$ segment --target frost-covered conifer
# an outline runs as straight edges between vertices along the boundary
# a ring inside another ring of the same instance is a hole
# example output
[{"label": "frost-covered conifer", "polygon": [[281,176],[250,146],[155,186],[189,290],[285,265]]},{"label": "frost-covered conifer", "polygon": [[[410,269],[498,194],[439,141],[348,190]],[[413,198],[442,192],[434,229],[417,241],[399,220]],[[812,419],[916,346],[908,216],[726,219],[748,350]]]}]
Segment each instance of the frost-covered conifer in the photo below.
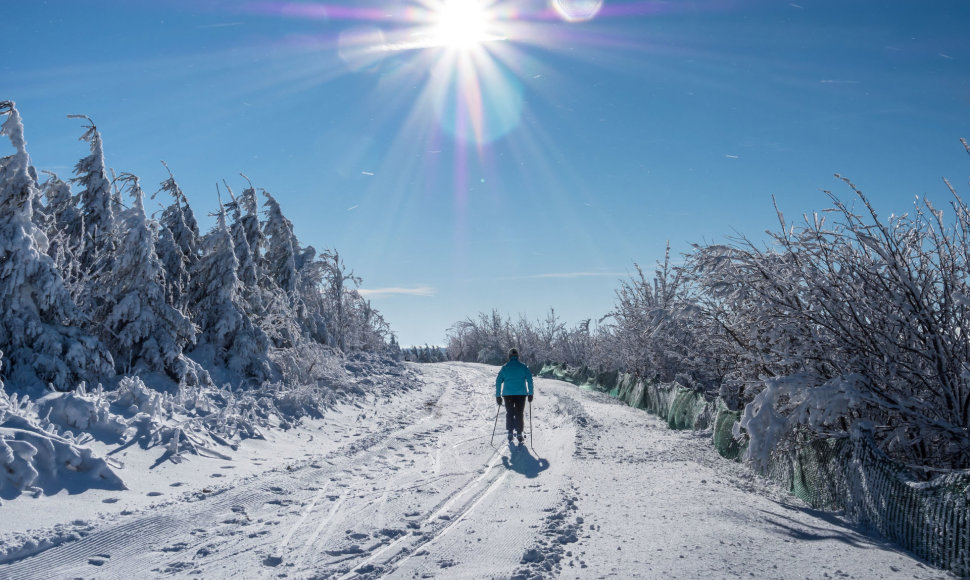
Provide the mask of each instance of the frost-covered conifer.
[{"label": "frost-covered conifer", "polygon": [[192,292],[190,272],[195,268],[199,258],[200,235],[197,223],[185,196],[169,169],[169,178],[162,182],[160,190],[169,193],[173,198],[173,202],[163,212],[160,219],[161,226],[156,251],[166,272],[166,290],[169,303],[182,311],[188,307]]},{"label": "frost-covered conifer", "polygon": [[302,335],[318,343],[325,344],[332,342],[328,321],[330,317],[327,300],[322,290],[323,284],[326,278],[326,265],[325,258],[316,259],[316,251],[311,245],[301,249],[297,255],[298,273],[297,286],[293,302]]},{"label": "frost-covered conifer", "polygon": [[159,226],[155,249],[160,263],[165,271],[165,289],[166,303],[180,310],[184,310],[188,306],[190,277],[186,258],[177,245],[171,231],[163,226]]},{"label": "frost-covered conifer", "polygon": [[[201,236],[197,221],[185,195],[169,169],[169,178],[161,183],[161,190],[171,194],[175,202],[164,211],[160,222],[171,231],[177,244],[188,260],[191,267],[198,261],[201,242]],[[169,166],[165,165],[167,171]]]},{"label": "frost-covered conifer", "polygon": [[64,390],[72,389],[81,381],[93,381],[113,374],[111,357],[96,339],[83,333],[76,324],[78,313],[69,293],[51,258],[39,249],[47,247],[47,236],[32,222],[33,202],[40,195],[29,169],[30,165],[21,119],[13,102],[0,102],[0,115],[5,114],[7,118],[0,128],[0,133],[9,138],[15,150],[13,155],[0,160],[0,348],[3,352],[3,375],[12,387],[26,387],[49,384]]},{"label": "frost-covered conifer", "polygon": [[71,115],[70,118],[83,118],[89,122],[80,140],[90,142],[90,155],[80,160],[76,165],[74,171],[76,177],[70,180],[84,188],[78,194],[83,218],[84,236],[85,242],[80,258],[83,271],[89,273],[97,269],[104,269],[110,266],[102,262],[114,252],[113,240],[115,216],[113,195],[105,164],[101,135],[91,119],[83,115]]},{"label": "frost-covered conifer", "polygon": [[224,208],[220,207],[217,225],[202,239],[202,255],[193,272],[195,292],[192,302],[195,306],[195,319],[202,328],[202,341],[213,349],[213,362],[218,365],[225,365],[233,372],[242,377],[251,377],[261,381],[271,378],[274,373],[268,359],[269,342],[266,336],[244,313],[240,291],[240,283],[237,275],[238,261],[235,255]]},{"label": "frost-covered conifer", "polygon": [[[301,285],[298,264],[312,259],[315,252],[310,247],[311,255],[300,254],[301,249],[294,233],[292,223],[284,216],[278,203],[269,192],[263,191],[266,198],[267,218],[263,226],[262,233],[266,249],[261,262],[261,280],[263,285],[270,294],[271,298],[267,303],[264,325],[277,347],[291,347],[303,334],[311,335],[300,328],[308,317],[309,307],[300,290]],[[256,202],[254,196],[245,203],[250,204]]]},{"label": "frost-covered conifer", "polygon": [[49,178],[42,186],[42,192],[47,201],[42,213],[41,225],[50,242],[46,253],[53,258],[55,264],[71,291],[75,297],[81,274],[79,258],[83,247],[83,234],[84,224],[82,215],[77,205],[76,197],[72,194],[69,184],[60,179],[57,175],[48,172]]},{"label": "frost-covered conifer", "polygon": [[238,202],[242,213],[240,219],[241,224],[254,259],[258,267],[266,247],[266,239],[263,234],[258,215],[258,202],[255,190],[250,184],[242,193],[238,199]]},{"label": "frost-covered conifer", "polygon": [[[276,347],[285,348],[291,347],[299,340],[301,333],[293,296],[283,291],[268,272],[262,250],[266,243],[257,214],[258,208],[254,190],[251,185],[236,199],[226,206],[233,212],[233,221],[230,231],[239,265],[238,273],[245,312],[256,326],[261,329]],[[230,196],[232,192],[228,185]]]},{"label": "frost-covered conifer", "polygon": [[101,282],[107,290],[109,300],[103,304],[97,318],[103,326],[103,340],[110,347],[119,371],[126,374],[139,374],[143,372],[163,372],[176,381],[183,379],[188,367],[183,355],[184,347],[194,342],[196,331],[192,323],[184,314],[167,303],[165,293],[164,270],[155,252],[155,243],[158,226],[153,220],[148,220],[144,211],[143,194],[136,176],[123,173],[118,180],[127,185],[132,201],[132,206],[118,217],[124,233],[113,271],[102,276]]},{"label": "frost-covered conifer", "polygon": [[239,264],[237,274],[242,287],[242,292],[247,304],[247,313],[251,315],[260,310],[260,305],[258,289],[258,277],[256,260],[250,246],[244,223],[240,199],[234,196],[231,188],[225,184],[231,199],[230,203],[226,204],[226,209],[232,212],[232,223],[230,227],[230,232],[233,242],[234,251]]},{"label": "frost-covered conifer", "polygon": [[267,247],[265,257],[267,271],[276,284],[288,294],[293,292],[297,284],[297,277],[296,254],[299,248],[293,229],[292,223],[284,216],[278,203],[272,195],[267,192],[262,191],[266,198],[267,218],[263,226],[263,232],[267,242]]}]

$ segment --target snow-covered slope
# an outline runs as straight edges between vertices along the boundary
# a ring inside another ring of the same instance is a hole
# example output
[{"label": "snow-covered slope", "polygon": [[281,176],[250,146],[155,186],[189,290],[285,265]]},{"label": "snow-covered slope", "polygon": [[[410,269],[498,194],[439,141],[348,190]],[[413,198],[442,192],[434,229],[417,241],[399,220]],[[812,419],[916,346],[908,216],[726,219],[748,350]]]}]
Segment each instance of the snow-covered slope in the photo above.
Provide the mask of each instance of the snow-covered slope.
[{"label": "snow-covered slope", "polygon": [[906,554],[842,523],[834,516],[813,511],[756,478],[745,467],[719,458],[701,434],[671,431],[653,417],[602,396],[553,380],[538,380],[533,419],[534,436],[529,447],[510,451],[499,435],[489,444],[496,412],[492,389],[495,367],[444,362],[415,368],[424,375],[422,388],[397,396],[373,396],[335,409],[322,420],[267,434],[267,441],[246,440],[230,458],[191,456],[181,463],[155,463],[142,450],[132,449],[125,460],[126,491],[93,489],[79,495],[21,497],[0,506],[0,578],[264,577],[333,578],[348,577],[443,578],[538,577],[588,578],[605,577],[683,578],[752,576],[762,578],[946,578],[946,574],[927,567]]}]

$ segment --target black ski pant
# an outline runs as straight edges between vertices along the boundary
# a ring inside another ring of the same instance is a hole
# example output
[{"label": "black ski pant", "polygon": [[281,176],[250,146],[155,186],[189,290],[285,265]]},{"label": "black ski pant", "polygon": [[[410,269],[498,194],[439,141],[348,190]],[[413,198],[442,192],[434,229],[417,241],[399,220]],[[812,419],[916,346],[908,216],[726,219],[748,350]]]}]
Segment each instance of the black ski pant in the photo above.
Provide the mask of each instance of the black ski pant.
[{"label": "black ski pant", "polygon": [[521,435],[524,431],[524,411],[527,395],[505,395],[504,399],[506,410],[506,430],[511,431],[515,430]]}]

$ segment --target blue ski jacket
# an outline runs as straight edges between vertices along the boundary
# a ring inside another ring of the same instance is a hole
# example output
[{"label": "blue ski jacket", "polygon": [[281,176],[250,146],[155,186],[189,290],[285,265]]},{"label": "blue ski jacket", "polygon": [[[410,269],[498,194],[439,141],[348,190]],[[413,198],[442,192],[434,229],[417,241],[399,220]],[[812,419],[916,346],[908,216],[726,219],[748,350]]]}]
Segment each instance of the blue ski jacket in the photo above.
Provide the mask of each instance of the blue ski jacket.
[{"label": "blue ski jacket", "polygon": [[501,369],[498,374],[496,380],[496,397],[500,397],[504,395],[534,395],[534,387],[532,374],[528,367],[519,361],[517,357],[512,357]]}]

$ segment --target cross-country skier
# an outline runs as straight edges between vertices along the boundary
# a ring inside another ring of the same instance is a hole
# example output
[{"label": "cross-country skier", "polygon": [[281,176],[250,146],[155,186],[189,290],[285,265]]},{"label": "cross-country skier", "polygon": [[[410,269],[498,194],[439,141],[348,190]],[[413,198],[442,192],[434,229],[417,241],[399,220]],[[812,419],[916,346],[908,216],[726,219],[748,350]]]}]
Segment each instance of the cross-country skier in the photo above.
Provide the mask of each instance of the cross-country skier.
[{"label": "cross-country skier", "polygon": [[509,360],[498,373],[496,380],[496,402],[500,407],[503,402],[503,395],[506,407],[506,425],[508,441],[512,443],[516,435],[520,445],[524,440],[524,410],[526,398],[531,402],[534,394],[534,389],[532,373],[526,365],[519,361],[517,348],[512,348],[509,352]]}]

